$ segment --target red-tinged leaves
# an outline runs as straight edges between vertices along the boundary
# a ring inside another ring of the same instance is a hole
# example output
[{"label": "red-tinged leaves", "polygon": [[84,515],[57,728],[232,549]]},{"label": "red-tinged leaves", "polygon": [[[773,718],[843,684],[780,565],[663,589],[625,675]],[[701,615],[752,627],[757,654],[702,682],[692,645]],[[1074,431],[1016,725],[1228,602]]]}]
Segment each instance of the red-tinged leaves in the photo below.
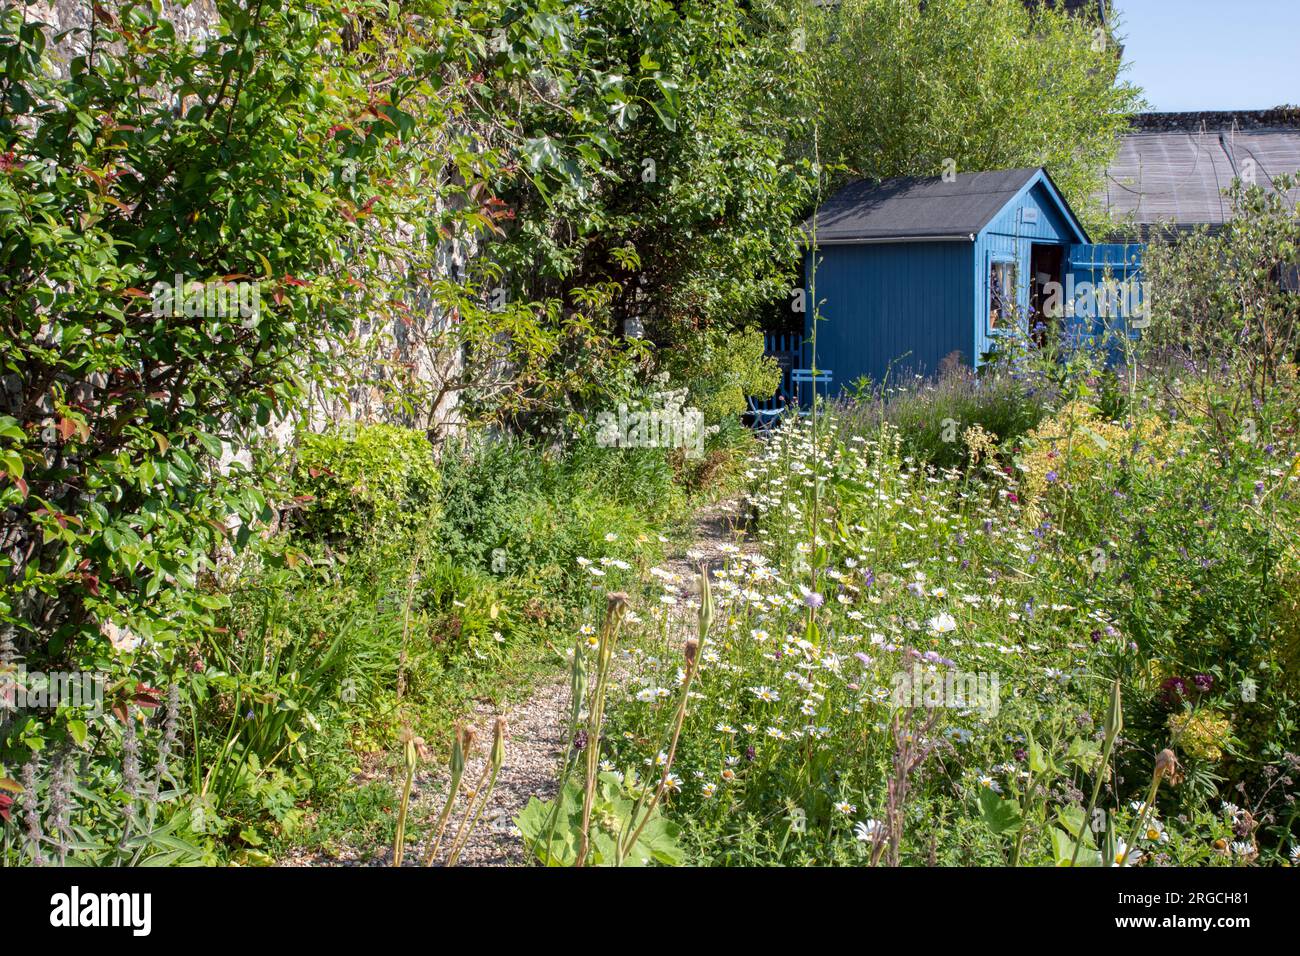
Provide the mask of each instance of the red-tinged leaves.
[{"label": "red-tinged leaves", "polygon": [[14,803],[13,798],[4,793],[0,793],[0,819],[2,819],[7,823],[11,822],[11,809]]},{"label": "red-tinged leaves", "polygon": [[111,711],[123,724],[129,719],[132,705],[144,710],[155,710],[161,705],[161,693],[158,689],[137,682],[134,690],[127,692],[126,696],[113,704]]},{"label": "red-tinged leaves", "polygon": [[7,479],[13,482],[19,490],[24,500],[29,496],[29,487],[26,481],[21,477],[16,477],[3,470],[0,470],[0,480]]},{"label": "red-tinged leaves", "polygon": [[120,209],[120,210],[129,215],[133,214],[136,208],[136,204],[127,204],[111,196],[103,196],[105,201]]},{"label": "red-tinged leaves", "polygon": [[31,513],[33,517],[38,518],[47,516],[52,517],[57,524],[62,528],[66,529],[70,523],[79,527],[82,525],[82,521],[77,517],[59,512],[53,511],[45,507],[42,507],[35,510]]},{"label": "red-tinged leaves", "polygon": [[299,279],[292,275],[286,273],[282,281],[288,285],[298,287],[304,287],[310,285],[307,281]]},{"label": "red-tinged leaves", "polygon": [[92,594],[98,598],[100,595],[100,583],[98,575],[86,573],[81,576],[83,586]]}]

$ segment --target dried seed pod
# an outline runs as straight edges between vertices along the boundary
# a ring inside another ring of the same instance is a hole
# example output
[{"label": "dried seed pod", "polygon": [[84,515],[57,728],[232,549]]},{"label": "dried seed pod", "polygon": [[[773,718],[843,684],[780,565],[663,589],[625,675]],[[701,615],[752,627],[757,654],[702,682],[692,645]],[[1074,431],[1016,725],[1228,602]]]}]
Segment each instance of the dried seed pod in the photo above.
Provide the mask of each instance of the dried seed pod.
[{"label": "dried seed pod", "polygon": [[685,642],[684,649],[684,654],[688,669],[694,666],[698,653],[700,644],[699,640],[695,638],[690,638]]},{"label": "dried seed pod", "polygon": [[1158,755],[1155,762],[1154,778],[1158,780],[1163,777],[1168,777],[1170,785],[1177,785],[1182,778],[1175,753],[1170,749],[1164,749]]}]

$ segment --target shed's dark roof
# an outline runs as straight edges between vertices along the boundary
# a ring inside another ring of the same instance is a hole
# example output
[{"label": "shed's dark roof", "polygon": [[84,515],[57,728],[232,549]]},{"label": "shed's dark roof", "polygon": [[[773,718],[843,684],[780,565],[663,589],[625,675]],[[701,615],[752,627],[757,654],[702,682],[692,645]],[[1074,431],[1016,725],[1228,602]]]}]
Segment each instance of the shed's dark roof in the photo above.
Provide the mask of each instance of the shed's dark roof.
[{"label": "shed's dark roof", "polygon": [[[877,241],[912,239],[969,239],[986,226],[1017,193],[1040,171],[1036,167],[986,172],[957,174],[951,182],[938,177],[893,179],[882,181],[863,180],[843,187],[822,205],[817,212],[817,243]],[[804,233],[810,233],[812,224],[811,219],[804,223]]]},{"label": "shed's dark roof", "polygon": [[1106,189],[1098,198],[1115,218],[1129,221],[1144,238],[1166,229],[1180,232],[1202,224],[1216,231],[1231,215],[1231,203],[1223,193],[1237,176],[1253,174],[1258,184],[1271,190],[1275,175],[1300,171],[1300,111],[1282,109],[1266,111],[1146,114],[1135,118],[1134,130],[1122,139],[1117,155],[1107,171]]}]

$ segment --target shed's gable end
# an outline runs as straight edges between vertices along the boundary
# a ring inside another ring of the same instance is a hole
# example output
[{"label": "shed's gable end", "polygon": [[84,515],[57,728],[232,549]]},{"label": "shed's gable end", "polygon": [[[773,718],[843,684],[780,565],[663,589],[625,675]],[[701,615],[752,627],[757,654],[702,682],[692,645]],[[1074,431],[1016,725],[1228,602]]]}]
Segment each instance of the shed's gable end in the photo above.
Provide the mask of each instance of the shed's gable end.
[{"label": "shed's gable end", "polygon": [[1084,228],[1045,171],[1040,171],[984,225],[977,238],[994,235],[1019,237],[1029,241],[1071,243],[1086,243],[1090,241]]}]

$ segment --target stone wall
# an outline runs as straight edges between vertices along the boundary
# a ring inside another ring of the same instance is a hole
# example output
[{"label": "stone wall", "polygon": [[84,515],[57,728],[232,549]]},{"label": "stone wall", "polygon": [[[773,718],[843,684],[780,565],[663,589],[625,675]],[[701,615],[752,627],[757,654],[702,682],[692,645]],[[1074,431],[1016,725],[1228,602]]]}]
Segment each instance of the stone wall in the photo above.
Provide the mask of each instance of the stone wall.
[{"label": "stone wall", "polygon": [[1143,131],[1197,131],[1203,128],[1208,130],[1243,129],[1269,129],[1291,127],[1300,127],[1300,106],[1281,106],[1272,109],[1245,111],[1214,111],[1147,113],[1136,115],[1133,119],[1133,129]]},{"label": "stone wall", "polygon": [[[393,263],[393,275],[401,275],[408,290],[406,305],[411,310],[406,320],[388,320],[358,315],[356,334],[376,360],[361,369],[363,384],[350,390],[345,397],[315,393],[306,412],[312,428],[347,419],[374,421],[389,417],[380,397],[386,366],[378,357],[410,364],[419,380],[436,388],[441,383],[455,378],[462,365],[460,350],[430,351],[425,345],[447,327],[449,318],[428,291],[436,278],[464,274],[466,261],[477,251],[473,243],[446,241],[435,250],[436,275],[411,275],[402,262]],[[23,5],[28,20],[46,23],[49,55],[55,66],[66,71],[68,61],[87,52],[92,4],[86,0],[51,0]],[[173,23],[181,39],[201,40],[212,33],[218,15],[214,0],[194,0],[185,4],[163,0],[163,15]],[[427,429],[433,438],[461,429],[458,395],[454,390],[414,419],[402,423]],[[414,248],[423,244],[422,231],[411,225],[399,231],[401,242]],[[286,419],[272,429],[278,437],[287,440],[299,422]],[[431,190],[429,216],[436,217],[442,209],[440,196]],[[0,0],[4,8],[19,5],[13,0]]]}]

